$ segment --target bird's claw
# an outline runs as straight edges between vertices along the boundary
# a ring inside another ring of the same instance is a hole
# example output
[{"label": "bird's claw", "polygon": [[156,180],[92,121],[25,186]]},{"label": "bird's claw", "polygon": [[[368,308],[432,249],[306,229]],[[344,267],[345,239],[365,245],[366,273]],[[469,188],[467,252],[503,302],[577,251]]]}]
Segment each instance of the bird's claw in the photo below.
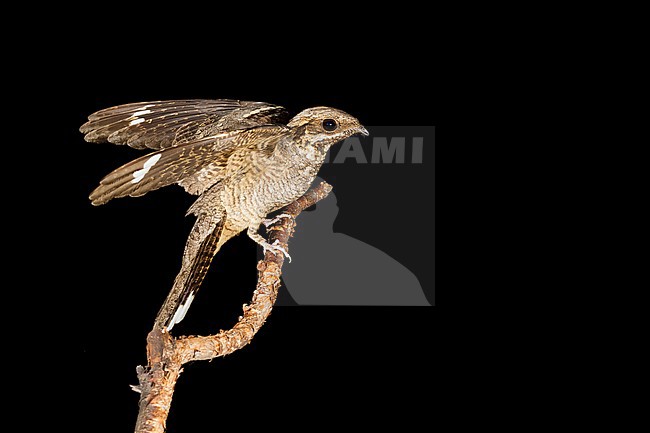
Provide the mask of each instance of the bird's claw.
[{"label": "bird's claw", "polygon": [[291,257],[284,248],[279,245],[279,240],[275,240],[274,244],[265,243],[262,245],[263,249],[263,254],[266,254],[267,251],[270,251],[277,255],[279,251],[280,252],[283,253],[286,258],[288,258],[290,264],[291,262]]},{"label": "bird's claw", "polygon": [[262,222],[263,225],[268,228],[271,225],[279,221],[283,218],[292,218],[292,216],[288,214],[284,213],[283,213],[271,219],[263,219]]}]

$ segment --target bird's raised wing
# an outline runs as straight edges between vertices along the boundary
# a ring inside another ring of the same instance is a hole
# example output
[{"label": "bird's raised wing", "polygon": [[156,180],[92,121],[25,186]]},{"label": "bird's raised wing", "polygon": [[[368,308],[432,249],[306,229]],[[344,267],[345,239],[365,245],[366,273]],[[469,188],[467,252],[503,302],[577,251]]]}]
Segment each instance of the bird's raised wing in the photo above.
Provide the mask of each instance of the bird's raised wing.
[{"label": "bird's raised wing", "polygon": [[194,99],[186,100],[157,101],[125,104],[101,110],[90,115],[87,122],[79,128],[84,135],[84,139],[89,142],[108,142],[116,144],[125,144],[133,148],[142,149],[146,148],[158,150],[197,140],[224,132],[264,125],[286,124],[290,116],[284,107],[266,103],[223,99],[217,100]]},{"label": "bird's raised wing", "polygon": [[179,182],[190,193],[198,194],[223,179],[229,159],[235,150],[245,147],[255,148],[272,152],[280,137],[286,134],[287,128],[283,126],[262,126],[249,129],[229,131],[181,144],[154,152],[134,160],[113,171],[101,180],[99,185],[89,197],[93,205],[103,204],[114,198],[129,196],[141,196],[150,191]]}]

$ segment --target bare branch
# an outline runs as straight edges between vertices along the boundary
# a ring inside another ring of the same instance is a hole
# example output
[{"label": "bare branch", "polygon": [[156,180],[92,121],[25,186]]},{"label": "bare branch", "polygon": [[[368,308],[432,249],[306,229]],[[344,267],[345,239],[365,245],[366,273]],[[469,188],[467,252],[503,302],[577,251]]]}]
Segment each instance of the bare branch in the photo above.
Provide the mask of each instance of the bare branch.
[{"label": "bare branch", "polygon": [[175,342],[169,333],[162,331],[159,327],[154,327],[147,337],[147,351],[148,365],[146,369],[140,366],[136,369],[140,385],[141,396],[139,403],[139,414],[136,423],[135,433],[163,433],[172,398],[175,384],[180,374],[182,365],[179,354],[175,349]]},{"label": "bare branch", "polygon": [[[134,433],[164,433],[166,420],[170,409],[175,384],[182,370],[182,365],[190,361],[207,360],[232,353],[248,344],[267,319],[277,298],[284,256],[267,251],[263,260],[258,263],[258,281],[250,305],[243,305],[243,314],[233,328],[208,336],[181,336],[175,338],[163,329],[155,325],[147,338],[148,367],[137,366],[139,385],[131,388],[140,393],[139,412]],[[267,229],[271,244],[277,239],[281,247],[288,251],[288,241],[294,230],[296,217],[305,209],[313,205],[327,196],[333,187],[323,182],[283,209],[283,213],[289,214],[292,218],[284,218]]]}]

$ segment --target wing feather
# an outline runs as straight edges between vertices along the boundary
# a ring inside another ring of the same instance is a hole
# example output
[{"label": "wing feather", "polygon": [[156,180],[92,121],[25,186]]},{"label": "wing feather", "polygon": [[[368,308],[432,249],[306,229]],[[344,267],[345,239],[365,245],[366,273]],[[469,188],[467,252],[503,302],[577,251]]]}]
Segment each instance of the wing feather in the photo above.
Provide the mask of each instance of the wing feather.
[{"label": "wing feather", "polygon": [[282,124],[288,122],[288,113],[283,107],[266,103],[223,99],[217,100],[196,99],[192,100],[157,101],[125,104],[101,110],[90,115],[87,122],[79,128],[87,142],[108,142],[116,144],[125,144],[138,149],[146,148],[159,150],[223,132],[271,124]]},{"label": "wing feather", "polygon": [[[176,183],[183,185],[189,192],[198,194],[221,179],[220,174],[234,151],[244,146],[259,146],[267,143],[272,148],[277,142],[277,138],[286,132],[286,128],[279,126],[265,126],[250,129],[225,132],[157,151],[138,158],[122,166],[105,176],[89,197],[93,205],[101,205],[112,199],[127,196],[137,197],[162,187]],[[187,185],[183,184],[187,179]]]}]

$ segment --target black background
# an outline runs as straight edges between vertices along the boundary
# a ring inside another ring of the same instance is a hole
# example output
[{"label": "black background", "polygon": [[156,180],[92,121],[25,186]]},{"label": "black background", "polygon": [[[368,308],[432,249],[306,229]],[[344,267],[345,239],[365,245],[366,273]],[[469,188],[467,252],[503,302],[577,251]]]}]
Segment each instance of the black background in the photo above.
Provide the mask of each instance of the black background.
[{"label": "black background", "polygon": [[[142,153],[126,147],[84,142],[78,128],[90,113],[112,105],[138,101],[191,98],[226,98],[265,101],[283,105],[294,113],[311,106],[326,105],[340,108],[358,117],[364,125],[438,125],[442,109],[436,97],[435,72],[398,60],[380,63],[363,61],[362,56],[331,64],[313,56],[298,59],[281,50],[258,57],[244,49],[224,64],[217,60],[181,62],[145,53],[128,61],[97,62],[87,57],[66,56],[47,66],[58,73],[44,74],[39,82],[50,110],[47,139],[40,144],[39,162],[49,169],[37,197],[39,209],[47,209],[46,245],[42,268],[52,289],[43,294],[43,307],[57,319],[52,334],[65,366],[60,386],[70,390],[81,389],[87,397],[71,396],[60,413],[68,431],[84,431],[88,422],[96,421],[98,408],[111,415],[101,419],[108,431],[130,431],[136,419],[138,395],[127,386],[136,383],[135,366],[145,363],[145,338],[154,317],[175,276],[186,236],[194,220],[183,215],[194,199],[177,187],[167,188],[137,199],[120,199],[98,208],[90,206],[87,196],[104,174]],[[249,346],[223,359],[186,365],[177,385],[167,431],[216,431],[215,423],[223,417],[242,416],[249,422],[291,424],[298,413],[335,426],[347,416],[414,420],[427,417],[427,402],[416,395],[422,389],[425,397],[436,381],[437,346],[447,332],[438,325],[436,308],[360,307],[286,307],[276,309]],[[409,166],[376,168],[369,164],[363,167],[331,165],[321,175],[335,187],[341,211],[335,229],[387,250],[408,267],[409,258],[427,251],[422,245],[422,229],[433,242],[433,187],[413,184],[408,174]],[[177,333],[204,334],[232,326],[255,287],[255,245],[242,235],[221,250],[187,319],[175,329]],[[395,218],[401,225],[383,230],[400,230],[396,246],[382,245],[379,231],[395,212],[411,216]],[[425,164],[417,170],[433,169],[433,159],[425,150]],[[402,203],[390,200],[399,195]]]}]

